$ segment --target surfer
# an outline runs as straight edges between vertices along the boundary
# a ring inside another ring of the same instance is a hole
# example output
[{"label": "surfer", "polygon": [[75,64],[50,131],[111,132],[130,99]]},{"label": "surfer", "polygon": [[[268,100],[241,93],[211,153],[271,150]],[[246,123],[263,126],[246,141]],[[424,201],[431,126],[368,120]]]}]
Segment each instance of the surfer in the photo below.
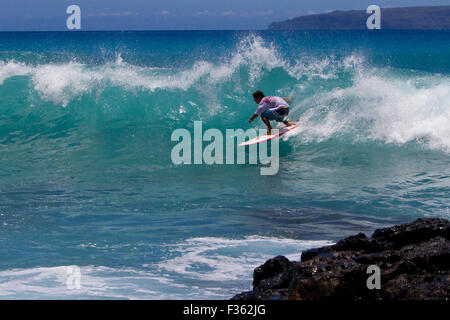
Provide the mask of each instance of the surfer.
[{"label": "surfer", "polygon": [[278,122],[282,122],[288,127],[294,125],[294,124],[288,121],[289,107],[287,102],[291,102],[289,98],[284,98],[276,96],[265,96],[262,91],[255,91],[253,94],[254,101],[258,104],[258,106],[255,112],[248,122],[250,123],[256,118],[260,115],[262,120],[268,128],[267,135],[271,135],[271,129],[270,120],[274,120]]}]

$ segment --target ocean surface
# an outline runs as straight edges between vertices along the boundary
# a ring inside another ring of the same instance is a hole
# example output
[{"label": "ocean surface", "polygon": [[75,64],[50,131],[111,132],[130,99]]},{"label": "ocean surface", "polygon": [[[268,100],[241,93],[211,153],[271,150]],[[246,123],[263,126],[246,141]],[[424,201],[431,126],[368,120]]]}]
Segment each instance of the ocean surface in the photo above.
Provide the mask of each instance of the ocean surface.
[{"label": "ocean surface", "polygon": [[[251,288],[253,268],[279,253],[298,261],[302,250],[334,243],[344,237],[360,232],[370,235],[375,229],[426,217],[450,217],[450,32],[373,31],[309,32],[229,31],[187,32],[68,32],[0,33],[0,299],[224,299]],[[231,129],[264,128],[260,119],[247,123],[256,108],[251,93],[260,89],[267,95],[292,96],[290,119],[302,123],[296,133],[280,141],[280,167],[277,175],[261,176],[259,164],[211,165],[175,165],[171,160],[172,132],[181,127],[193,132],[194,121],[202,121],[204,128]],[[73,270],[79,270],[79,285],[73,285]]]}]

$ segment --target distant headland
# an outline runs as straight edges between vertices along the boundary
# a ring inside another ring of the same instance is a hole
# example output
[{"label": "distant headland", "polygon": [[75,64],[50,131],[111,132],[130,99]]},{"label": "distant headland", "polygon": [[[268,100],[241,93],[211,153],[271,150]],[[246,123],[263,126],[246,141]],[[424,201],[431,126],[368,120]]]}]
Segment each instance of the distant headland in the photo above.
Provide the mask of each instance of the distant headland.
[{"label": "distant headland", "polygon": [[[424,6],[422,7],[392,8],[381,8],[381,29],[392,30],[450,30],[450,6]],[[298,17],[288,20],[280,22],[276,22],[269,25],[268,30],[356,30],[367,29],[366,22],[370,15],[364,10],[352,10],[350,11],[336,11],[320,14],[312,14]]]}]

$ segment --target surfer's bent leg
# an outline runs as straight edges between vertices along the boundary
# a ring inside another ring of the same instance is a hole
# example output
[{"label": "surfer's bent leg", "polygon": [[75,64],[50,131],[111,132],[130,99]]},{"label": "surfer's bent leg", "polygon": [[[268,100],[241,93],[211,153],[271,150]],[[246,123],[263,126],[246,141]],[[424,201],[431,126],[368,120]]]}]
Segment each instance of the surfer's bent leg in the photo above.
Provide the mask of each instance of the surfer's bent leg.
[{"label": "surfer's bent leg", "polygon": [[266,117],[262,116],[261,117],[262,121],[264,122],[268,129],[267,131],[267,135],[270,135],[271,133],[271,128],[272,130],[270,123],[270,122]]},{"label": "surfer's bent leg", "polygon": [[286,127],[292,126],[294,124],[288,121],[289,107],[279,107],[275,109],[274,109],[272,113],[273,113],[278,117],[276,120],[276,121],[284,123]]}]

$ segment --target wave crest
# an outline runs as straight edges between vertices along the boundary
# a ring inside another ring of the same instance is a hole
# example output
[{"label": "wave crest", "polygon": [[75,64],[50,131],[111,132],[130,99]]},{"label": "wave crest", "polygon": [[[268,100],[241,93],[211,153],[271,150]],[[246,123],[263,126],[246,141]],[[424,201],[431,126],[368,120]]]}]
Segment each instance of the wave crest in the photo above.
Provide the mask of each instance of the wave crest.
[{"label": "wave crest", "polygon": [[[33,90],[42,99],[64,107],[85,95],[90,95],[95,102],[107,90],[109,94],[102,98],[105,103],[120,104],[125,91],[131,92],[140,97],[141,101],[158,113],[165,114],[171,119],[188,121],[198,120],[199,114],[222,117],[231,111],[235,120],[229,120],[240,128],[243,120],[254,108],[250,93],[261,88],[269,94],[294,96],[290,118],[301,117],[300,137],[302,142],[323,141],[332,138],[343,138],[350,142],[377,141],[402,145],[415,141],[427,148],[450,152],[450,98],[450,81],[448,76],[385,68],[381,69],[369,65],[363,55],[354,52],[342,57],[330,56],[321,58],[305,52],[284,54],[273,44],[256,35],[249,35],[238,41],[230,56],[219,57],[217,62],[201,60],[194,61],[192,65],[179,69],[169,66],[162,68],[140,66],[129,64],[118,54],[115,60],[102,65],[89,65],[73,62],[54,64],[31,65],[14,61],[0,62],[0,86],[6,79],[16,76],[27,76],[31,81]],[[222,121],[215,121],[215,125],[220,125]]]}]

